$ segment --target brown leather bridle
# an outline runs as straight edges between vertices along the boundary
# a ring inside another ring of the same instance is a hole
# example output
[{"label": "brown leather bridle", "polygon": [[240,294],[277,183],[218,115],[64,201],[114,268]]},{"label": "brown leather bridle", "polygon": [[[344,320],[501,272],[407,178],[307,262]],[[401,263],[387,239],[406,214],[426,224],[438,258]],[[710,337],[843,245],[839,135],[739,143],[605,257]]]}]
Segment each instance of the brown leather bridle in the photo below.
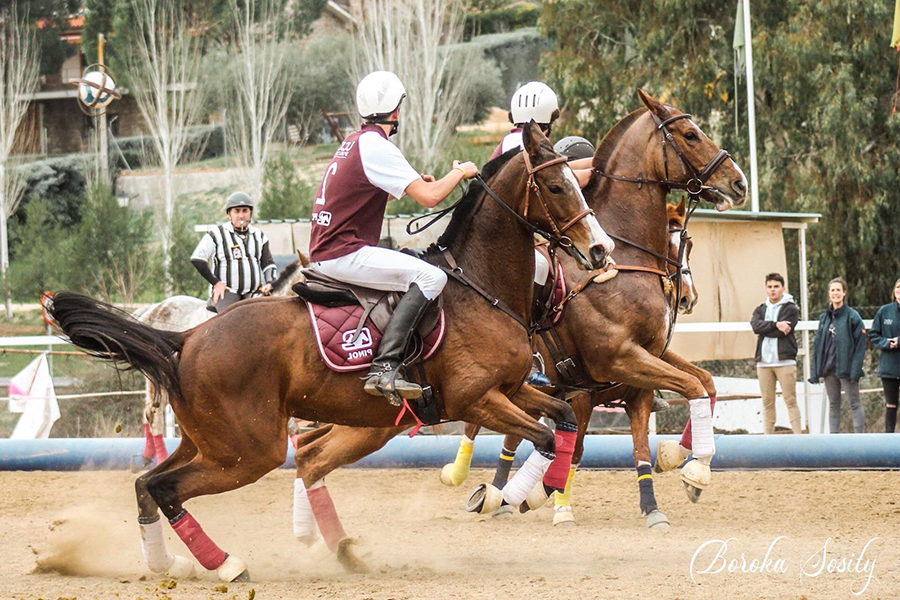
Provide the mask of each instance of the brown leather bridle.
[{"label": "brown leather bridle", "polygon": [[523,155],[528,178],[526,189],[523,214],[527,220],[530,203],[530,193],[534,192],[545,215],[549,220],[558,244],[567,248],[571,246],[571,240],[563,234],[572,227],[588,216],[594,215],[594,211],[588,207],[567,222],[561,225],[552,214],[546,201],[543,196],[534,176],[536,172],[551,166],[568,162],[568,157],[561,156],[541,164],[536,167],[532,166],[528,153],[523,150]]}]

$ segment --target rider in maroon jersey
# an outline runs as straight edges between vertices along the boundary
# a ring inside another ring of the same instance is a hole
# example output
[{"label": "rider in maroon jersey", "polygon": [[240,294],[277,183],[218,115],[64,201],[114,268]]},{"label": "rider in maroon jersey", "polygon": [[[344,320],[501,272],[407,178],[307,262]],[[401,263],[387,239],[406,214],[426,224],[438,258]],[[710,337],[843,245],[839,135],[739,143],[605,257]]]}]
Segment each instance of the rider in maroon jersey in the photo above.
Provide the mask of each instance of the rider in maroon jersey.
[{"label": "rider in maroon jersey", "polygon": [[400,398],[419,398],[422,394],[421,387],[405,380],[398,371],[409,339],[429,305],[441,292],[448,278],[441,269],[415,257],[378,246],[385,209],[389,199],[408,195],[425,208],[434,207],[446,198],[460,181],[476,176],[479,170],[473,163],[454,161],[451,171],[440,179],[417,173],[400,151],[388,138],[397,131],[401,104],[406,95],[404,86],[395,74],[387,71],[376,71],[363,78],[357,89],[357,106],[364,125],[344,140],[325,172],[313,206],[310,246],[310,258],[315,269],[334,279],[379,290],[405,292],[384,332],[381,343],[366,380],[365,391],[373,395],[384,395],[394,404],[400,405]]}]

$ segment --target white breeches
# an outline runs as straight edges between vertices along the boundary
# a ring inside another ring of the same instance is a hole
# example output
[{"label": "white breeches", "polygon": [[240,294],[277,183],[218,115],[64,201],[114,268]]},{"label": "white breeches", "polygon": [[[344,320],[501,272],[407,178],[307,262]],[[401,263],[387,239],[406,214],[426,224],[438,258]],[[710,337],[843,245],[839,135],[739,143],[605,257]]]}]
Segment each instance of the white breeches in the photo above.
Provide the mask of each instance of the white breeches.
[{"label": "white breeches", "polygon": [[535,260],[535,270],[534,283],[542,286],[546,284],[549,274],[550,266],[549,261],[536,248],[534,252]]},{"label": "white breeches", "polygon": [[407,292],[412,284],[416,284],[427,299],[432,300],[440,294],[447,281],[447,275],[440,269],[422,260],[395,250],[372,246],[366,246],[340,258],[312,263],[315,269],[325,275],[347,283],[385,291]]}]

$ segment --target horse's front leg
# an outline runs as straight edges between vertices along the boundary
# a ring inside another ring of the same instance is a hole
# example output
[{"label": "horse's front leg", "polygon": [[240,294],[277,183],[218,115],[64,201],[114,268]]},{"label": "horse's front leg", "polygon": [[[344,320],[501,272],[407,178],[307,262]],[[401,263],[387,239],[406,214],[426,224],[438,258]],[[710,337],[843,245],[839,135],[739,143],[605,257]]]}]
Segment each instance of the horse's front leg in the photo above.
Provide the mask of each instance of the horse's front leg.
[{"label": "horse's front leg", "polygon": [[640,493],[640,505],[642,516],[646,516],[646,526],[651,529],[664,532],[670,529],[669,521],[663,513],[658,509],[654,493],[651,466],[651,455],[648,436],[649,421],[653,400],[654,390],[639,390],[635,397],[628,402],[627,408],[633,440],[635,466],[637,471],[637,477]]},{"label": "horse's front leg", "polygon": [[469,474],[474,446],[474,441],[481,428],[479,425],[467,423],[465,427],[465,434],[462,436],[456,457],[453,463],[445,464],[441,471],[440,479],[443,484],[452,487],[458,487],[466,480]]},{"label": "horse's front leg", "polygon": [[565,487],[562,493],[557,492],[554,496],[554,512],[553,525],[574,524],[575,518],[571,502],[573,481],[578,464],[583,456],[584,448],[584,438],[588,429],[595,402],[594,394],[581,393],[573,397],[571,404],[576,416],[578,430],[571,465]]}]

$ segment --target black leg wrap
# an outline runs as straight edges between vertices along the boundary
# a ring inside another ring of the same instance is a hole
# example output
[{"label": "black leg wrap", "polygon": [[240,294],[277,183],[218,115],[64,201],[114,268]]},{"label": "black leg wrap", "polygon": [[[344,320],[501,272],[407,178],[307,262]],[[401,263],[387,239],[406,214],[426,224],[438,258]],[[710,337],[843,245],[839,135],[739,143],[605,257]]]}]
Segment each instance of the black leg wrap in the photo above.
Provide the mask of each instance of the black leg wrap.
[{"label": "black leg wrap", "polygon": [[158,513],[151,517],[146,517],[138,516],[138,523],[141,525],[149,525],[154,523],[160,520],[160,516]]},{"label": "black leg wrap", "polygon": [[644,516],[658,509],[653,489],[653,484],[650,465],[641,465],[637,467],[639,488],[640,490],[640,505],[642,513]]},{"label": "black leg wrap", "polygon": [[550,452],[541,450],[537,450],[540,455],[552,461],[556,458],[555,452]]},{"label": "black leg wrap", "polygon": [[558,422],[556,425],[556,429],[560,431],[571,432],[578,432],[578,427],[576,423]]},{"label": "black leg wrap", "polygon": [[510,451],[505,448],[503,448],[500,455],[497,468],[495,472],[495,476],[492,485],[501,490],[508,480],[511,467],[516,450]]}]

